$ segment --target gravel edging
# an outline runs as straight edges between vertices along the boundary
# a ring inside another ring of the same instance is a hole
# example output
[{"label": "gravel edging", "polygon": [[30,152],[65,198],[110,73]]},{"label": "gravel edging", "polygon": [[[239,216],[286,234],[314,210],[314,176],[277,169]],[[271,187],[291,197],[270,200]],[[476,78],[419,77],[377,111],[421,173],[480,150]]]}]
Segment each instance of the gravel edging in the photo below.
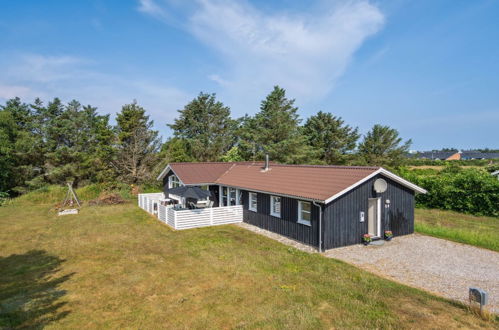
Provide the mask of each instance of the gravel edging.
[{"label": "gravel edging", "polygon": [[326,251],[324,255],[328,257],[339,259],[381,276],[391,279],[404,284],[422,289],[441,296],[466,303],[468,302],[468,287],[480,287],[489,293],[489,300],[488,309],[495,313],[499,313],[499,253],[485,249],[419,234],[412,234],[407,236],[397,237],[381,246],[369,246],[357,245],[338,248]]}]

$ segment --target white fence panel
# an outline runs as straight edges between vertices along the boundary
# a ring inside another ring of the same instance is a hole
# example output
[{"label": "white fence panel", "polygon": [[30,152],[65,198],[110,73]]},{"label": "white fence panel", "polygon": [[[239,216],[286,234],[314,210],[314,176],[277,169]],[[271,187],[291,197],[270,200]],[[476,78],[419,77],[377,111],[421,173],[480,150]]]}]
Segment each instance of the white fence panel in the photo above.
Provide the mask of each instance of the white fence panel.
[{"label": "white fence panel", "polygon": [[243,209],[241,205],[237,206],[223,207],[217,208],[213,208],[213,218],[212,225],[218,225],[236,223],[242,222],[243,214]]},{"label": "white fence panel", "polygon": [[221,207],[180,211],[174,211],[177,217],[176,220],[175,229],[186,229],[216,225],[236,223],[242,222],[243,214],[242,206],[237,206]]},{"label": "white fence panel", "polygon": [[243,208],[241,205],[233,206],[209,208],[189,210],[176,211],[171,207],[161,205],[159,201],[164,198],[163,193],[153,193],[149,194],[139,194],[138,199],[138,206],[149,213],[157,216],[159,220],[164,222],[176,229],[186,229],[216,225],[228,224],[242,222],[243,214]]},{"label": "white fence panel", "polygon": [[147,204],[146,209],[147,212],[152,214],[152,200],[148,198],[147,200]]},{"label": "white fence panel", "polygon": [[175,229],[186,229],[199,227],[210,226],[211,224],[211,208],[204,209],[196,209],[192,210],[176,211],[176,224]]},{"label": "white fence panel", "polygon": [[167,213],[167,209],[166,206],[159,204],[158,205],[158,217],[160,221],[166,222]]},{"label": "white fence panel", "polygon": [[158,214],[159,208],[159,200],[164,198],[164,194],[162,193],[153,193],[149,194],[139,194],[138,199],[138,203],[139,207],[151,214]]},{"label": "white fence panel", "polygon": [[175,213],[176,213],[173,208],[168,208],[167,211],[167,224],[174,228],[175,228]]}]

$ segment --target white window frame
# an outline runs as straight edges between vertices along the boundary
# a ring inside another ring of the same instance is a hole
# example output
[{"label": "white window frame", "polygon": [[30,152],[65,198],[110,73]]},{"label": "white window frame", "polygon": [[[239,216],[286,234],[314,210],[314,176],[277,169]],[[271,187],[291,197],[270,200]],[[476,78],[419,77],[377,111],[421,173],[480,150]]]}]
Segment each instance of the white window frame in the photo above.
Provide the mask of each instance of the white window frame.
[{"label": "white window frame", "polygon": [[[258,193],[253,192],[249,192],[248,197],[249,198],[248,209],[251,211],[257,212],[258,205],[257,194]],[[255,207],[253,209],[252,204],[252,200],[254,196],[255,203]]]},{"label": "white window frame", "polygon": [[[270,198],[271,205],[270,214],[271,215],[275,217],[281,217],[282,207],[282,198],[279,196],[275,196],[271,195]],[[276,203],[276,199],[279,199],[279,212],[274,212],[274,206]]]},{"label": "white window frame", "polygon": [[182,184],[179,179],[175,174],[172,174],[168,179],[168,185],[169,189],[175,188],[181,186],[182,186]]},{"label": "white window frame", "polygon": [[229,193],[229,187],[225,186],[221,186],[220,188],[221,200],[220,199],[221,206],[230,206]]},{"label": "white window frame", "polygon": [[[302,201],[298,201],[298,220],[297,222],[304,225],[311,226],[312,212],[312,205],[310,202]],[[310,215],[310,220],[307,220],[302,218],[302,214],[303,212],[311,214]],[[310,205],[310,211],[308,211],[304,210],[302,205],[305,204],[305,203]]]},{"label": "white window frame", "polygon": [[230,206],[239,205],[238,190],[238,189],[230,187],[229,187],[227,191],[228,191],[228,206]]}]

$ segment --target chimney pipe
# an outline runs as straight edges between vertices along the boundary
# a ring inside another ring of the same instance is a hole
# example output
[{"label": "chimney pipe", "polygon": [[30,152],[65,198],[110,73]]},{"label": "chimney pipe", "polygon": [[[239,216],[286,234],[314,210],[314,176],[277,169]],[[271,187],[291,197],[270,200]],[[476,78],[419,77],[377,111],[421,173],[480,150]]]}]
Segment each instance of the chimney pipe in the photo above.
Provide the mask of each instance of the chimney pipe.
[{"label": "chimney pipe", "polygon": [[267,154],[265,154],[265,158],[264,171],[268,171],[269,169],[269,155]]}]

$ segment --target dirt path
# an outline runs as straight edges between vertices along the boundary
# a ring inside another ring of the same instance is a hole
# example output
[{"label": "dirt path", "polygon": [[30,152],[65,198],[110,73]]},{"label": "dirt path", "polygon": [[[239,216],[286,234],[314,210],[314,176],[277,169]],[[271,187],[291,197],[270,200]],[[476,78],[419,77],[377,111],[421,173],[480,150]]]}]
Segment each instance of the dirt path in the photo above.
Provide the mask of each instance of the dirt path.
[{"label": "dirt path", "polygon": [[469,287],[479,287],[489,292],[489,310],[499,314],[499,253],[459,243],[417,234],[395,238],[381,246],[369,246],[357,245],[329,250],[324,255],[350,263],[377,274],[411,286],[417,287],[451,299],[467,302]]}]

